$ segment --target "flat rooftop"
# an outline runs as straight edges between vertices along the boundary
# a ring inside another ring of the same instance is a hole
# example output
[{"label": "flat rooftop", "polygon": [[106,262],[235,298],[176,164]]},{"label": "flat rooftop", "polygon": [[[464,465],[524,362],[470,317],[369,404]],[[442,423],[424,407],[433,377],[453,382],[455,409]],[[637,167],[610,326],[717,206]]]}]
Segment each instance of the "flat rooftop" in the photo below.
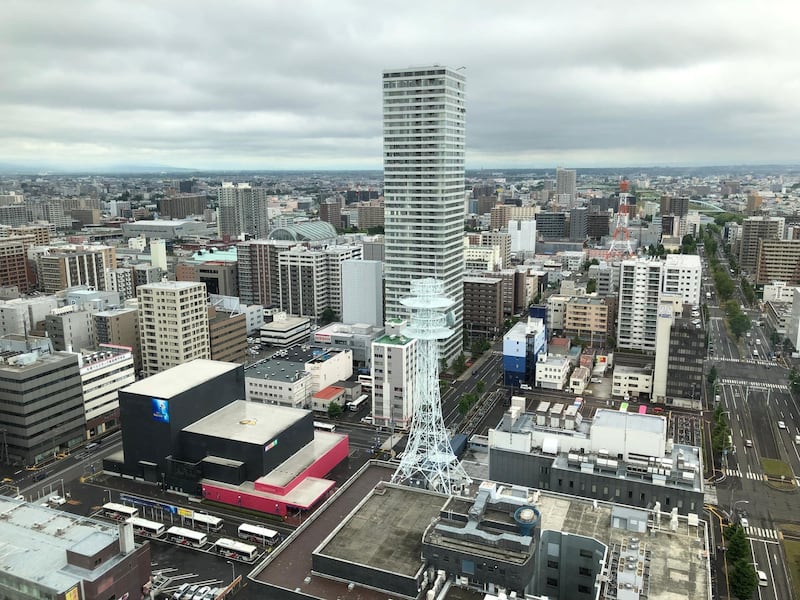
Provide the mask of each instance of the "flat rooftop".
[{"label": "flat rooftop", "polygon": [[304,376],[309,375],[302,365],[281,359],[272,358],[245,368],[245,378],[252,378],[279,381],[290,383],[298,380]]},{"label": "flat rooftop", "polygon": [[423,533],[447,502],[447,496],[403,486],[385,485],[379,493],[373,491],[357,509],[337,530],[332,537],[318,549],[317,553],[353,563],[368,565],[372,568],[412,577],[419,571],[423,564],[421,557]]},{"label": "flat rooftop", "polygon": [[[113,543],[119,538],[117,526],[104,523],[57,510],[0,496],[0,570],[12,573],[16,577],[34,582],[38,585],[53,589],[58,593],[63,593],[81,582],[89,574],[84,570],[67,564],[67,550],[73,550],[87,554],[93,554]],[[118,554],[113,554],[111,558],[92,573],[100,577],[119,564]]]},{"label": "flat rooftop", "polygon": [[309,414],[309,411],[275,405],[270,405],[242,400],[237,400],[182,429],[182,431],[212,437],[229,439],[252,444],[264,444],[273,440],[283,431]]},{"label": "flat rooftop", "polygon": [[239,364],[205,359],[196,359],[138,381],[121,390],[133,394],[147,395],[167,399],[182,393],[198,385],[242,367]]}]

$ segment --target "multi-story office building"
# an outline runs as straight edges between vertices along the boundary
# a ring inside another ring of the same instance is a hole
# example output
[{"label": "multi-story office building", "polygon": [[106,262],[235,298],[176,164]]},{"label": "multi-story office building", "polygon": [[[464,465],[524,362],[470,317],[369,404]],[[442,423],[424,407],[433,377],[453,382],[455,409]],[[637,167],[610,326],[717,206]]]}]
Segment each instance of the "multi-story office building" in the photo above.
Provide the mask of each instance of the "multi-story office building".
[{"label": "multi-story office building", "polygon": [[492,231],[487,232],[481,232],[478,243],[482,246],[497,247],[501,262],[501,269],[511,268],[511,236],[508,232]]},{"label": "multi-story office building", "polygon": [[354,368],[369,369],[371,360],[371,347],[374,340],[384,335],[385,330],[383,326],[373,326],[362,322],[357,324],[332,323],[315,330],[312,336],[312,342],[321,346],[343,349],[349,349],[352,353]]},{"label": "multi-story office building", "polygon": [[139,335],[138,310],[132,307],[125,307],[96,312],[92,313],[95,346],[106,345],[130,347],[132,351],[136,374],[142,372],[142,366]]},{"label": "multi-story office building", "polygon": [[577,196],[577,181],[576,170],[557,168],[556,173],[556,187],[555,191],[557,201],[561,204],[571,207]]},{"label": "multi-story office building", "polygon": [[256,304],[268,307],[275,307],[280,306],[280,281],[278,261],[279,254],[291,248],[296,242],[289,240],[284,241],[270,240],[253,240],[237,244],[237,260],[239,291],[239,296],[244,304]]},{"label": "multi-story office building", "polygon": [[225,261],[185,260],[178,263],[175,270],[175,278],[179,281],[191,281],[204,283],[209,294],[215,294],[227,296],[238,296],[239,292],[238,281],[238,268],[236,262]]},{"label": "multi-story office building", "polygon": [[14,350],[6,350],[6,340],[0,340],[0,355],[4,359],[0,367],[0,425],[5,431],[5,442],[9,459],[27,465],[32,465],[54,457],[58,452],[67,451],[85,440],[84,411],[78,356],[72,353],[31,351],[24,353]]},{"label": "multi-story office building", "polygon": [[0,240],[0,286],[16,286],[20,292],[25,293],[30,289],[32,273],[30,271],[28,265],[25,239],[21,237],[12,237]]},{"label": "multi-story office building", "polygon": [[33,236],[32,244],[38,246],[45,246],[50,244],[51,239],[55,234],[55,228],[49,223],[47,224],[32,224],[15,227],[11,227],[4,225],[0,227],[0,238],[7,237],[14,237],[18,236],[26,238],[26,243],[30,245],[27,240],[27,236]]},{"label": "multi-story office building", "polygon": [[662,287],[663,269],[664,263],[656,259],[632,259],[623,261],[620,265],[619,298],[617,325],[617,347],[621,349],[634,349],[649,352],[655,351],[656,326],[659,298]]},{"label": "multi-story office building", "polygon": [[341,296],[342,300],[341,321],[346,324],[364,323],[377,327],[383,326],[383,265],[382,261],[348,259],[341,262]]},{"label": "multi-story office building", "polygon": [[515,324],[506,334],[503,339],[503,356],[504,384],[510,386],[517,387],[523,384],[528,385],[535,383],[536,367],[539,354],[547,352],[546,326],[542,319],[529,317],[526,321],[521,321]]},{"label": "multi-story office building", "polygon": [[159,282],[166,273],[158,266],[153,266],[148,263],[140,263],[133,265],[132,269],[135,289],[142,285]]},{"label": "multi-story office building", "polygon": [[47,335],[52,341],[55,350],[61,351],[78,352],[83,349],[90,349],[94,347],[93,322],[92,313],[84,309],[79,309],[74,305],[69,305],[56,309],[44,319]]},{"label": "multi-story office building", "polygon": [[25,204],[11,204],[7,205],[0,205],[0,223],[13,227],[19,227],[25,225],[30,219],[30,214],[28,208]]},{"label": "multi-story office building", "polygon": [[800,240],[782,240],[759,240],[755,276],[755,284],[762,285],[777,281],[782,281],[792,286],[800,284]]},{"label": "multi-story office building", "polygon": [[384,206],[381,204],[376,203],[357,207],[358,225],[361,230],[367,230],[380,227],[384,227]]},{"label": "multi-story office building", "polygon": [[462,234],[465,215],[464,184],[465,79],[462,72],[444,67],[433,67],[384,71],[383,76],[385,236],[386,244],[386,315],[391,319],[407,316],[407,309],[399,302],[410,293],[411,282],[419,278],[432,277],[443,281],[445,294],[453,300],[454,334],[440,344],[441,356],[450,360],[462,350],[463,271],[464,265]]},{"label": "multi-story office building", "polygon": [[701,318],[697,312],[692,317],[693,308],[690,304],[682,304],[680,296],[664,298],[659,306],[657,335],[653,382],[652,400],[656,402],[698,409],[702,409],[703,371],[703,364],[706,354],[706,347]]},{"label": "multi-story office building", "polygon": [[566,225],[566,214],[562,212],[541,212],[536,215],[536,224],[538,236],[544,239],[558,239],[566,237],[565,229]]},{"label": "multi-story office building", "polygon": [[527,221],[535,219],[538,213],[538,207],[534,206],[517,206],[506,204],[499,204],[490,208],[490,229],[493,231],[499,231],[507,228],[510,220],[523,221]]},{"label": "multi-story office building", "polygon": [[40,204],[41,212],[41,218],[53,224],[57,230],[67,230],[72,228],[72,220],[70,216],[65,213],[65,207],[61,201],[49,201]]},{"label": "multi-story office building", "polygon": [[52,310],[57,308],[59,303],[55,296],[23,299],[19,298],[6,301],[0,301],[0,335],[14,334],[25,335],[38,327]]},{"label": "multi-story office building", "polygon": [[[418,343],[416,339],[408,338],[398,333],[390,333],[374,341],[372,345],[372,370],[373,384],[372,413],[376,425],[405,429],[409,428],[413,414],[414,386]],[[400,328],[399,322],[388,322],[387,329],[396,331]]]},{"label": "multi-story office building", "polygon": [[662,510],[670,511],[676,508],[681,515],[702,511],[704,491],[702,457],[699,448],[676,444],[667,439],[667,419],[658,415],[627,413],[606,409],[597,409],[590,423],[584,418],[581,423],[580,406],[541,401],[535,413],[524,413],[524,399],[519,406],[512,399],[512,409],[507,412],[499,426],[489,431],[489,479],[638,507],[652,507],[658,502]]},{"label": "multi-story office building", "polygon": [[221,188],[216,189],[218,204],[218,230],[220,236],[238,237],[242,234],[247,234],[257,239],[266,238],[269,232],[269,210],[268,194],[266,188],[252,187],[247,183],[239,183],[223,182]]},{"label": "multi-story office building", "polygon": [[132,349],[114,345],[100,345],[99,350],[79,355],[80,373],[85,413],[86,431],[86,439],[97,437],[119,428],[119,409],[118,390],[136,381]]},{"label": "multi-story office building", "polygon": [[159,207],[161,215],[173,219],[183,219],[189,216],[196,215],[203,215],[207,205],[207,200],[205,194],[180,194],[172,196],[168,196],[160,199],[159,203]]},{"label": "multi-story office building", "polygon": [[207,295],[205,285],[201,283],[168,281],[144,285],[137,288],[139,325],[143,370],[148,376],[195,359],[210,359]]},{"label": "multi-story office building", "polygon": [[666,256],[663,272],[662,292],[670,294],[678,294],[683,298],[683,303],[693,305],[699,305],[702,285],[702,268],[700,256],[691,254],[671,254]]},{"label": "multi-story office building", "polygon": [[579,207],[577,208],[573,208],[570,212],[570,228],[569,239],[572,241],[585,241],[588,235],[589,217],[589,209],[586,207]]},{"label": "multi-story office building", "polygon": [[276,359],[261,361],[245,369],[245,397],[247,401],[304,409],[310,407],[311,395],[311,374],[304,370],[304,365]]},{"label": "multi-story office building", "polygon": [[611,214],[608,210],[601,212],[591,212],[587,218],[587,236],[592,239],[599,240],[602,238],[611,234]]},{"label": "multi-story office building", "polygon": [[109,598],[141,598],[151,582],[151,563],[150,546],[147,542],[135,543],[133,525],[129,523],[111,524],[76,514],[3,496],[0,500],[0,536],[7,549],[0,558],[0,584],[7,598],[53,598],[75,600],[105,600]]},{"label": "multi-story office building", "polygon": [[245,363],[247,355],[247,329],[246,316],[243,312],[237,314],[227,311],[217,309],[214,305],[208,305],[210,355],[212,360],[227,362]]},{"label": "multi-story office building", "polygon": [[756,216],[745,218],[741,225],[741,234],[739,242],[739,266],[745,275],[755,276],[758,260],[759,241],[780,240],[784,237],[785,219],[781,217]]},{"label": "multi-story office building", "polygon": [[478,277],[466,276],[464,280],[464,330],[472,337],[483,337],[491,339],[497,336],[503,328],[504,321],[503,300],[503,279],[493,277]]}]

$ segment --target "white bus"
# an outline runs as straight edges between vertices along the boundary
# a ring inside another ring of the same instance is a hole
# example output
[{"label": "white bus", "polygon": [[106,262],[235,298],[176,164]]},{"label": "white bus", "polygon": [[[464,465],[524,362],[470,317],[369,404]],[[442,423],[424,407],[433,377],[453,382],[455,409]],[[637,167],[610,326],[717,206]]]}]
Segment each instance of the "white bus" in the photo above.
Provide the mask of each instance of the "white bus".
[{"label": "white bus", "polygon": [[206,545],[208,539],[206,534],[187,529],[180,527],[172,526],[166,532],[166,538],[181,545],[189,545],[200,548]]},{"label": "white bus", "polygon": [[231,558],[248,561],[252,561],[258,556],[258,547],[226,538],[219,538],[212,548],[215,552],[227,558]]},{"label": "white bus", "polygon": [[273,546],[277,544],[280,540],[278,532],[261,526],[244,523],[238,527],[238,537],[240,538],[258,542],[264,545]]},{"label": "white bus", "polygon": [[366,394],[360,396],[356,399],[349,403],[349,410],[356,412],[360,411],[367,403],[369,400],[369,396]]},{"label": "white bus", "polygon": [[160,523],[136,517],[132,517],[127,520],[133,527],[134,533],[141,536],[153,538],[161,537],[165,532],[166,529],[164,525]]},{"label": "white bus", "polygon": [[186,520],[191,522],[193,519],[194,525],[192,527],[206,530],[207,531],[218,531],[222,529],[224,522],[222,518],[221,518],[204,513],[199,513],[195,512],[192,519],[186,519]]},{"label": "white bus", "polygon": [[367,391],[371,391],[373,387],[373,377],[370,375],[358,375],[358,381],[361,385],[363,390]]},{"label": "white bus", "polygon": [[320,421],[314,421],[313,424],[314,428],[319,430],[331,432],[335,432],[336,428],[335,424],[331,423],[328,423]]},{"label": "white bus", "polygon": [[126,519],[138,517],[138,509],[117,503],[110,502],[102,505],[102,514],[109,518],[117,520],[126,520]]}]

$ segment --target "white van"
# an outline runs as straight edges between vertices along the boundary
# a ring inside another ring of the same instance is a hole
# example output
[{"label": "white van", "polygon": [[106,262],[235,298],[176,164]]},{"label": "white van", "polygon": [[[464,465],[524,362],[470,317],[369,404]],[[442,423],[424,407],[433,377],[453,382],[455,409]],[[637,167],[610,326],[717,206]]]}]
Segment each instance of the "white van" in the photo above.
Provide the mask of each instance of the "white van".
[{"label": "white van", "polygon": [[764,571],[758,570],[757,573],[759,586],[763,587],[767,587],[768,583],[767,575]]}]

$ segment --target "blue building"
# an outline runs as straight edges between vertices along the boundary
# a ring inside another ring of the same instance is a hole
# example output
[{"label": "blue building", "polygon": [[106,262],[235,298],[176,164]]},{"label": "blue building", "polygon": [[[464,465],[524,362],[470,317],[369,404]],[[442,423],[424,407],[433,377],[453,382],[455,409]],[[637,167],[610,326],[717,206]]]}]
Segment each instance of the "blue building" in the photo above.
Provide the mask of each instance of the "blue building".
[{"label": "blue building", "polygon": [[535,366],[539,352],[547,352],[545,320],[541,318],[528,318],[528,320],[519,322],[504,336],[503,345],[503,358],[504,384],[513,387],[519,387],[523,385],[535,386]]}]

